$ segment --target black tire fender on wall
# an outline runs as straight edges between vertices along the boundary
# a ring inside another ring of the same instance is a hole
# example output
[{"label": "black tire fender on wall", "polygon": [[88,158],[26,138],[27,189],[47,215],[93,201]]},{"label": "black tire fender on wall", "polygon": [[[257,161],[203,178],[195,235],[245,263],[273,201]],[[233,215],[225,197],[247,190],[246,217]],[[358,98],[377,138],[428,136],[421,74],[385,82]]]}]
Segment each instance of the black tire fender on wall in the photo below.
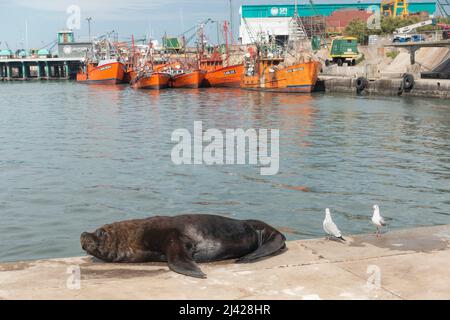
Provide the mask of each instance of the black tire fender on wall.
[{"label": "black tire fender on wall", "polygon": [[410,91],[414,86],[414,76],[411,74],[406,74],[403,76],[402,85],[404,90],[406,91]]},{"label": "black tire fender on wall", "polygon": [[368,84],[368,82],[366,78],[362,76],[357,78],[355,83],[356,87],[358,93],[362,92],[367,86]]}]

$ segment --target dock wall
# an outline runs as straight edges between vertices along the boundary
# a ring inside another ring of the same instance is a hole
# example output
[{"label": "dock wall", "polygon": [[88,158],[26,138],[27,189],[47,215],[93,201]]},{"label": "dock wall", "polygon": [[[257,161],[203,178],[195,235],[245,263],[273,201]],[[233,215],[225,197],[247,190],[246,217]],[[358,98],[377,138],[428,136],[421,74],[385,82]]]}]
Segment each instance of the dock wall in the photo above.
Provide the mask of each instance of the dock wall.
[{"label": "dock wall", "polygon": [[326,92],[335,93],[343,93],[367,95],[413,96],[420,97],[430,97],[446,99],[450,99],[450,80],[432,79],[420,79],[414,80],[414,84],[413,88],[409,90],[403,89],[402,85],[403,79],[401,78],[383,78],[372,80],[367,80],[367,86],[362,90],[357,89],[357,77],[343,77],[323,76],[319,78],[320,85]]}]

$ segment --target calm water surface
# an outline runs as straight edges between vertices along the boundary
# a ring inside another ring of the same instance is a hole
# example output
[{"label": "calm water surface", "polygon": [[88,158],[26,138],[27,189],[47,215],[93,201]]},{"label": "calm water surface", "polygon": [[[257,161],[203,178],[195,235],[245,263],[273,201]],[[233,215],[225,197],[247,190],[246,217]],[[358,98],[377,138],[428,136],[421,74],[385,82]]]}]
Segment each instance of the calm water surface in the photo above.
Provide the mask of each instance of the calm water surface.
[{"label": "calm water surface", "polygon": [[[388,230],[418,226],[450,223],[450,106],[448,101],[386,97],[361,97],[322,95],[310,96],[246,92],[239,90],[183,90],[155,92],[136,92],[125,86],[116,88],[57,82],[51,83],[0,83],[0,261],[80,255],[79,233],[113,221],[157,215],[173,215],[185,213],[211,213],[244,219],[257,218],[281,228],[291,240],[323,236],[322,223],[325,207],[330,207],[336,222],[344,233],[373,232],[370,222],[372,204],[378,203],[389,224]],[[171,161],[171,132],[177,128],[188,128],[192,133],[194,120],[203,120],[203,128],[280,128],[280,172],[274,176],[261,176],[258,166],[176,166]]]}]

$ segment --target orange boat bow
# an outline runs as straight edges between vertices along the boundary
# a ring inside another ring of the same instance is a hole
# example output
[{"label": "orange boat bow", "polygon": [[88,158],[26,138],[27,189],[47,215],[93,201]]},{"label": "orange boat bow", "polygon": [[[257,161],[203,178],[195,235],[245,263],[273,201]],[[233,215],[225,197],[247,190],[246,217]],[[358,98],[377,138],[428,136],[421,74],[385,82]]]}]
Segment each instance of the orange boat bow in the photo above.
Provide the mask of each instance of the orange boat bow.
[{"label": "orange boat bow", "polygon": [[198,70],[194,70],[194,71],[186,73],[184,73],[173,76],[170,82],[172,87],[175,88],[198,88],[202,86],[204,81],[206,72],[204,71]]},{"label": "orange boat bow", "polygon": [[86,72],[79,72],[77,75],[77,81],[85,83],[106,84],[118,84],[124,82],[125,72],[125,66],[120,62],[114,62],[96,66],[93,64],[88,64]]},{"label": "orange boat bow", "polygon": [[154,89],[158,90],[161,89],[166,88],[169,86],[169,82],[171,77],[169,74],[165,73],[156,72],[154,73],[144,74],[144,75],[136,77],[132,80],[131,85],[134,89]]},{"label": "orange boat bow", "polygon": [[242,75],[244,71],[244,64],[240,64],[236,65],[220,68],[216,70],[207,72],[205,79],[205,85],[212,87],[239,87]]}]

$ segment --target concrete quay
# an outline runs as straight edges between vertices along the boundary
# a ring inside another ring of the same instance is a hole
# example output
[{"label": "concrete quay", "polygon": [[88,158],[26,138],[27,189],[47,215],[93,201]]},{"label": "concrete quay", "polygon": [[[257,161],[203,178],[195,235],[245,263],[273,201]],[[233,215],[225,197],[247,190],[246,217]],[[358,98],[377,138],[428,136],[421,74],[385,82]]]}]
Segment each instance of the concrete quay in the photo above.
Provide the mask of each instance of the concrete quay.
[{"label": "concrete quay", "polygon": [[288,250],[283,254],[251,264],[236,264],[231,261],[201,264],[202,270],[208,275],[207,279],[190,278],[170,271],[164,263],[130,264],[107,264],[88,257],[80,257],[33,261],[26,261],[0,264],[0,299],[450,299],[450,225],[445,225],[387,232],[377,239],[373,234],[366,235],[348,236],[345,243],[329,240],[323,238],[288,242]]},{"label": "concrete quay", "polygon": [[415,79],[413,88],[409,90],[402,89],[402,78],[386,78],[372,79],[368,80],[366,88],[359,93],[356,86],[357,77],[352,77],[320,76],[319,81],[323,83],[319,86],[327,92],[372,95],[408,96],[423,97],[429,97],[445,99],[450,99],[450,80],[440,79]]}]

